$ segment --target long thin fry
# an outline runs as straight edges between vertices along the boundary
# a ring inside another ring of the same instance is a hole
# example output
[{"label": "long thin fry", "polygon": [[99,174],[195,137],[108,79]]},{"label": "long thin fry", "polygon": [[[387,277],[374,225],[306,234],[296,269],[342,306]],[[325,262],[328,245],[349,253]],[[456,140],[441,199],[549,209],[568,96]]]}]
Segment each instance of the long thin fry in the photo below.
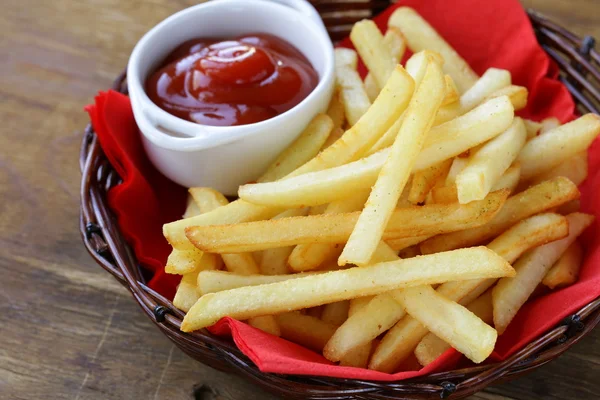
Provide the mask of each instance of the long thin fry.
[{"label": "long thin fry", "polygon": [[214,324],[224,316],[241,319],[290,311],[353,298],[359,296],[372,295],[398,288],[439,283],[452,280],[500,277],[511,276],[514,272],[507,263],[493,252],[483,247],[476,247],[409,259],[377,264],[367,267],[359,267],[286,281],[253,287],[244,287],[205,295],[199,299],[186,315],[181,326],[182,331],[188,332]]},{"label": "long thin fry", "polygon": [[357,265],[366,265],[369,261],[382,236],[396,204],[409,177],[411,170],[443,98],[445,85],[444,78],[439,65],[435,61],[428,64],[426,72],[413,97],[406,112],[403,124],[378,177],[377,181],[346,245],[338,261],[341,266],[350,263]]},{"label": "long thin fry", "polygon": [[[406,49],[406,43],[401,33],[396,28],[389,28],[385,34],[383,40],[395,65],[402,59]],[[379,94],[380,88],[373,75],[370,72],[365,78],[364,82],[366,91],[370,100],[374,101]]]},{"label": "long thin fry", "polygon": [[372,104],[367,94],[362,80],[356,69],[358,57],[355,51],[343,48],[339,48],[335,50],[335,63],[336,85],[344,111],[347,120],[352,127],[367,111]]},{"label": "long thin fry", "polygon": [[247,275],[235,274],[230,272],[213,270],[205,270],[198,273],[198,285],[197,289],[200,295],[228,290],[240,287],[249,286],[255,286],[308,276],[319,272],[280,275]]},{"label": "long thin fry", "polygon": [[293,143],[288,146],[273,162],[267,169],[259,179],[258,182],[268,182],[280,179],[289,174],[316,156],[332,131],[334,124],[331,118],[324,114],[318,114],[309,124]]},{"label": "long thin fry", "polygon": [[518,311],[542,280],[552,266],[576,239],[595,219],[592,215],[580,213],[574,213],[567,216],[569,223],[569,234],[566,238],[552,242],[532,250],[525,254],[515,265],[516,277],[509,279],[501,279],[493,290],[494,324],[499,333],[503,333]]},{"label": "long thin fry", "polygon": [[458,175],[456,179],[457,193],[460,204],[465,204],[474,200],[479,200],[485,197],[505,171],[509,168],[518,155],[526,140],[526,130],[521,118],[515,118],[510,127],[505,131],[479,148],[471,154],[467,165]]},{"label": "long thin fry", "polygon": [[377,83],[378,87],[383,87],[391,74],[396,64],[392,58],[388,46],[384,43],[384,38],[376,24],[371,20],[363,20],[354,24],[350,33],[350,38],[358,53]]},{"label": "long thin fry", "polygon": [[[359,217],[359,212],[339,214],[326,214],[302,217],[294,217],[277,220],[261,221],[231,225],[190,227],[186,230],[189,238],[197,247],[204,251],[220,253],[255,251],[298,244],[327,243],[343,243],[347,241]],[[400,208],[394,211],[383,235],[384,239],[425,235],[431,235],[463,229],[467,226],[477,226],[490,220],[502,206],[508,194],[507,189],[490,194],[486,199],[464,205],[455,204],[447,205],[432,204],[419,207]]]},{"label": "long thin fry", "polygon": [[[433,362],[447,350],[451,348],[452,346],[432,333],[428,333],[419,343],[416,347],[414,353],[417,359],[422,366],[426,366]],[[493,315],[491,291],[488,291],[468,305],[467,309],[473,313],[487,324],[491,324],[493,321]]]},{"label": "long thin fry", "polygon": [[288,313],[280,314],[275,317],[281,331],[281,336],[286,339],[316,351],[321,351],[329,339],[336,330],[337,326],[333,324],[325,322],[316,317],[308,315],[303,315],[296,312],[290,312]]},{"label": "long thin fry", "polygon": [[[339,256],[341,249],[341,245],[333,243],[316,243],[312,244],[299,244],[293,250],[288,259],[288,263],[291,269],[297,272],[311,270],[318,268],[324,262],[330,259],[337,254]],[[368,191],[356,193],[348,198],[330,203],[325,210],[324,214],[336,214],[348,212],[360,211],[368,197]]]},{"label": "long thin fry", "polygon": [[539,174],[549,170],[571,157],[587,149],[595,138],[600,134],[600,116],[593,114],[587,114],[575,120],[546,132],[530,140],[524,147],[519,156],[522,178],[527,180]]},{"label": "long thin fry", "polygon": [[432,50],[441,54],[445,60],[444,71],[452,77],[461,92],[463,92],[470,88],[477,80],[477,76],[466,62],[421,16],[412,9],[408,7],[399,7],[391,16],[388,23],[390,27],[394,27],[400,30],[404,35],[410,48],[414,52],[418,52],[424,50]]},{"label": "long thin fry", "polygon": [[583,250],[579,242],[575,241],[563,254],[559,260],[555,263],[545,276],[542,282],[543,284],[551,289],[567,286],[577,281],[583,258]]},{"label": "long thin fry", "polygon": [[579,190],[571,181],[563,177],[558,177],[551,180],[543,182],[509,198],[500,211],[491,221],[482,226],[457,232],[436,236],[422,243],[420,247],[423,254],[428,254],[451,249],[475,245],[495,236],[521,220],[535,214],[539,213],[575,199],[579,198]]}]

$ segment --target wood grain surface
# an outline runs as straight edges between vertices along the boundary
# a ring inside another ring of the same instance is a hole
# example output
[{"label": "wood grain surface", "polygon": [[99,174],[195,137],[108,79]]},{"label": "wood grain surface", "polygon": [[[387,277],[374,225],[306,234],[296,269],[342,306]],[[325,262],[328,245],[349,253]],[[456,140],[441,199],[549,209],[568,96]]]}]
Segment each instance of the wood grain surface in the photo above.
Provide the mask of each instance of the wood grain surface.
[{"label": "wood grain surface", "polygon": [[[132,47],[144,32],[171,13],[199,2],[192,0],[3,0],[0,15],[0,305],[0,399],[274,399],[238,377],[218,372],[191,360],[171,344],[140,311],[128,292],[91,260],[81,244],[78,228],[80,174],[77,161],[82,129],[88,120],[83,108],[99,89],[107,88],[113,79],[125,66]],[[556,361],[519,380],[490,388],[472,399],[597,399],[600,392],[600,328]],[[576,32],[600,37],[600,3],[596,0],[523,0],[525,6],[535,8]]]}]

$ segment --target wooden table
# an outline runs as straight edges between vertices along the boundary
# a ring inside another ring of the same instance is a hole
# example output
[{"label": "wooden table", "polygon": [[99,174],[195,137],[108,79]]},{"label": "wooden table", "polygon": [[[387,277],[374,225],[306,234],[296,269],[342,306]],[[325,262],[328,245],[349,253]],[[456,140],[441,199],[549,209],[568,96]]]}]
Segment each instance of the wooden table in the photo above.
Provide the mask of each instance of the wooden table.
[{"label": "wooden table", "polygon": [[[0,317],[0,399],[270,399],[274,398],[239,378],[216,371],[191,360],[171,344],[140,311],[126,290],[92,261],[81,244],[78,227],[80,174],[77,161],[82,129],[89,119],[82,109],[99,89],[106,88],[126,64],[131,49],[144,32],[171,13],[198,2],[193,0],[104,0],[70,1],[13,0],[3,3],[0,19],[0,295],[2,299]],[[561,398],[596,399],[600,389],[600,328],[558,360],[517,381],[490,388],[473,399],[502,399]],[[600,10],[597,0],[523,0],[526,6],[536,8],[579,34],[591,34],[600,39]]]}]

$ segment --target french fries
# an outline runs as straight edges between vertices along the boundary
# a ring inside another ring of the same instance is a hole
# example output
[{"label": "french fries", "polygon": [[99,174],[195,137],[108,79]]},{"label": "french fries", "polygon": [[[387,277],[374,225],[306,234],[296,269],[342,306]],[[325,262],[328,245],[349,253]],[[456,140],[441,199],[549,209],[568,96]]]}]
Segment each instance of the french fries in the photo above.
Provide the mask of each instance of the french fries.
[{"label": "french fries", "polygon": [[[288,259],[289,264],[291,269],[298,272],[316,269],[326,261],[338,256],[341,252],[341,245],[329,243],[315,243],[313,244],[300,244],[295,247]],[[361,210],[369,195],[367,191],[359,192],[346,199],[330,203],[325,209],[324,213],[329,214],[336,214]]]},{"label": "french fries", "polygon": [[509,279],[501,279],[493,290],[492,294],[494,313],[494,324],[499,334],[503,333],[518,311],[538,285],[553,265],[576,239],[594,220],[593,216],[581,213],[574,213],[567,216],[569,223],[569,234],[566,238],[552,242],[532,250],[521,257],[515,265],[516,277]]},{"label": "french fries", "polygon": [[405,289],[394,296],[396,300],[400,302],[405,309],[407,313],[424,325],[429,330],[447,342],[474,362],[479,363],[485,360],[492,352],[498,335],[495,329],[488,325],[470,311],[460,305],[449,300],[435,291],[429,286],[424,285]]},{"label": "french fries", "polygon": [[497,235],[519,221],[530,216],[560,205],[572,200],[579,198],[579,192],[576,186],[569,179],[562,177],[558,177],[551,180],[543,182],[509,198],[495,217],[489,222],[483,226],[437,236],[422,242],[420,247],[423,254],[430,254],[451,249],[470,246],[480,243]]},{"label": "french fries", "polygon": [[469,157],[467,166],[457,175],[456,182],[458,199],[461,204],[465,204],[475,200],[481,200],[489,193],[494,185],[517,157],[526,140],[526,130],[521,118],[515,118],[513,122],[509,128],[501,134],[494,138],[472,153]]},{"label": "french fries", "polygon": [[335,331],[337,326],[310,315],[303,315],[297,312],[290,312],[277,315],[276,320],[283,338],[287,339],[313,350],[321,352],[323,348]]},{"label": "french fries", "polygon": [[539,183],[543,181],[551,179],[558,176],[563,176],[571,180],[575,184],[579,186],[587,177],[588,169],[588,156],[587,151],[582,151],[569,158],[552,169],[535,177],[531,182],[529,182],[530,185]]},{"label": "french fries", "polygon": [[545,276],[542,282],[543,284],[551,289],[567,286],[574,283],[578,277],[582,262],[583,254],[583,250],[579,242],[575,240],[567,249],[556,263],[552,267]]},{"label": "french fries", "polygon": [[464,114],[479,105],[499,90],[511,85],[511,76],[508,71],[494,68],[490,68],[476,81],[474,85],[461,95],[458,103],[445,106],[440,109],[436,118],[435,125],[438,125]]},{"label": "french fries", "polygon": [[587,149],[595,138],[600,134],[600,117],[595,114],[587,114],[575,120],[546,132],[530,140],[523,148],[518,159],[521,164],[521,170],[522,178],[526,180],[534,177],[555,167],[562,162]]},{"label": "french fries", "polygon": [[175,295],[173,299],[173,305],[182,311],[187,312],[193,306],[200,296],[197,290],[197,278],[200,271],[195,271],[188,273],[184,274],[180,282]]},{"label": "french fries", "polygon": [[387,224],[390,219],[396,204],[409,177],[411,170],[443,98],[445,85],[444,79],[440,66],[434,62],[429,62],[426,68],[426,72],[415,93],[405,113],[404,121],[394,143],[391,148],[388,158],[383,166],[366,204],[338,261],[339,265],[350,263],[357,265],[366,265],[369,261],[382,236]]},{"label": "french fries", "polygon": [[453,162],[451,158],[440,163],[421,171],[417,171],[414,175],[408,196],[408,201],[413,204],[419,204],[424,202],[431,189],[435,186],[436,182],[442,177],[445,177],[448,173]]},{"label": "french fries", "polygon": [[302,309],[332,302],[351,299],[358,296],[373,295],[394,289],[420,285],[440,283],[451,280],[503,277],[512,275],[514,271],[504,260],[491,251],[482,246],[402,260],[377,264],[367,267],[358,267],[259,286],[237,288],[222,292],[206,294],[199,299],[189,311],[182,322],[181,330],[188,332],[212,325],[225,316],[242,319]]},{"label": "french fries", "polygon": [[[519,183],[520,177],[520,163],[515,163],[505,171],[505,172],[496,182],[492,187],[492,191],[507,189],[513,192]],[[433,201],[438,204],[446,204],[458,202],[458,192],[456,184],[452,184],[447,186],[434,187],[431,192]],[[468,160],[463,158],[455,158],[453,165],[458,160]]]},{"label": "french fries", "polygon": [[[394,65],[400,61],[406,50],[406,43],[401,33],[396,29],[389,27],[383,38],[384,43],[388,49],[390,57],[393,61]],[[372,73],[368,73],[364,82],[366,91],[370,100],[374,101],[378,95],[381,88],[376,81]]]},{"label": "french fries", "polygon": [[405,37],[409,48],[415,53],[424,50],[432,50],[441,54],[445,61],[444,67],[444,71],[452,77],[460,91],[464,92],[472,86],[477,80],[477,76],[466,62],[425,20],[412,9],[408,7],[399,7],[391,16],[389,22],[389,26],[399,29]]},{"label": "french fries", "polygon": [[377,83],[378,87],[383,87],[387,81],[397,63],[393,59],[390,53],[389,48],[386,44],[383,36],[376,25],[372,20],[363,20],[354,24],[350,33],[350,38],[358,53]]},{"label": "french fries", "polygon": [[[414,353],[417,359],[422,366],[426,366],[433,362],[447,350],[453,347],[442,339],[430,332],[422,339],[416,347]],[[484,322],[489,325],[493,322],[493,313],[491,291],[488,291],[469,304],[466,308],[478,317]]]},{"label": "french fries", "polygon": [[[547,214],[532,217],[519,223],[498,237],[487,246],[491,250],[510,263],[514,262],[522,253],[531,248],[564,237],[568,234],[568,223],[564,217],[554,214]],[[430,329],[419,320],[409,317],[405,317],[391,329],[387,333],[374,353],[369,368],[385,372],[390,372],[396,369],[412,353],[414,348]],[[467,304],[484,292],[495,283],[496,279],[477,279],[447,282],[437,287],[437,293],[449,301],[454,301],[463,304]],[[397,296],[393,295],[397,301]]]},{"label": "french fries", "polygon": [[334,123],[328,115],[320,114],[314,118],[294,142],[283,151],[273,162],[259,179],[258,182],[266,182],[275,181],[284,177],[315,157],[326,141],[334,126]]},{"label": "french fries", "polygon": [[325,322],[330,323],[337,326],[341,325],[348,317],[349,305],[349,300],[330,303],[325,305],[323,311],[321,315],[321,319]]},{"label": "french fries", "polygon": [[304,277],[319,272],[280,275],[242,275],[224,271],[211,270],[199,271],[198,278],[198,285],[197,289],[200,295],[217,292],[247,286],[254,286],[283,281],[286,280]]},{"label": "french fries", "polygon": [[390,127],[404,111],[408,105],[414,89],[414,81],[401,65],[397,65],[377,98],[359,120],[353,123],[346,109],[346,115],[352,127],[344,133],[340,139],[324,150],[311,160],[288,176],[299,175],[334,167],[361,158]]},{"label": "french fries", "polygon": [[259,316],[248,319],[248,323],[249,325],[268,333],[269,333],[275,336],[281,336],[281,330],[279,326],[277,321],[271,316]]},{"label": "french fries", "polygon": [[[579,186],[588,176],[588,147],[600,133],[600,117],[589,114],[562,126],[556,117],[536,122],[515,117],[515,112],[527,107],[528,89],[514,84],[509,71],[490,67],[480,78],[437,32],[409,7],[399,7],[393,14],[383,35],[372,21],[361,21],[352,28],[351,39],[357,50],[335,49],[336,90],[325,114],[318,115],[255,183],[240,186],[239,199],[230,204],[222,194],[209,188],[191,188],[184,219],[164,225],[163,233],[173,248],[164,270],[183,275],[173,303],[187,313],[180,327],[184,333],[209,326],[226,316],[243,320],[255,327],[318,352],[339,365],[373,369],[390,373],[427,366],[452,346],[478,364],[489,357],[499,334],[503,333],[528,298],[571,284],[577,279],[584,252],[576,237],[593,222],[593,216],[579,212]],[[368,71],[364,84],[357,71],[359,54]],[[408,46],[413,53],[404,66],[398,64]],[[224,262],[227,271],[217,271]]]},{"label": "french fries", "polygon": [[[190,241],[201,250],[216,253],[234,253],[263,250],[270,248],[288,246],[296,244],[329,243],[343,243],[347,241],[359,218],[360,212],[339,214],[327,214],[263,221],[217,226],[203,226],[191,227],[186,230]],[[490,221],[502,207],[508,195],[508,190],[502,190],[490,194],[486,199],[464,205],[457,204],[443,205],[432,204],[419,207],[401,208],[394,211],[383,235],[383,239],[428,235],[432,235],[464,229],[467,225],[478,226]]]},{"label": "french fries", "polygon": [[335,50],[335,66],[336,84],[344,111],[346,118],[351,126],[355,124],[367,111],[372,104],[367,94],[363,83],[356,69],[358,57],[355,51],[349,49],[339,48]]},{"label": "french fries", "polygon": [[[294,249],[293,247],[279,247],[277,248],[267,249],[262,254],[259,266],[260,273],[266,275],[272,275],[285,274],[290,272],[287,263],[288,258]],[[274,217],[273,220],[298,216],[305,216],[309,210],[305,208],[303,209],[296,209],[288,210]]]}]

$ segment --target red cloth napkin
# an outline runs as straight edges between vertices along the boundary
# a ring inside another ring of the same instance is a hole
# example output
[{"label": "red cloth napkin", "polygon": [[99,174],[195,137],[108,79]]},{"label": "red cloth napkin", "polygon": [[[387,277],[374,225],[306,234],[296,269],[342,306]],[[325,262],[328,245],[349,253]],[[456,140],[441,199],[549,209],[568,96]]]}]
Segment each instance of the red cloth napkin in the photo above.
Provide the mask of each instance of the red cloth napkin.
[{"label": "red cloth napkin", "polygon": [[[489,0],[483,3],[478,0],[458,0],[450,2],[445,0],[406,0],[399,3],[414,8],[437,29],[456,50],[467,60],[477,73],[482,74],[489,66],[511,70],[514,84],[526,86],[530,92],[528,107],[519,114],[537,120],[554,115],[564,122],[574,118],[574,103],[566,88],[556,80],[558,69],[538,45],[527,17],[517,0]],[[184,209],[186,190],[169,181],[154,169],[145,156],[127,97],[111,91],[99,94],[95,104],[87,107],[102,147],[112,163],[123,178],[123,183],[109,191],[108,199],[125,237],[134,248],[137,257],[146,268],[154,273],[150,286],[171,299],[178,279],[162,271],[170,248],[162,237],[162,223],[179,218]],[[405,379],[437,371],[451,369],[462,357],[451,349],[432,364],[420,370],[393,374],[333,365],[317,353],[229,318],[224,318],[210,330],[217,335],[231,335],[237,346],[265,372],[330,376],[344,378],[387,380]],[[500,339],[490,361],[503,360],[523,347],[566,317],[600,295],[600,239],[597,223],[585,233],[583,240],[586,250],[586,258],[579,281],[573,285],[538,298],[525,305]],[[600,193],[594,192],[593,187],[600,187],[600,141],[597,140],[590,150],[590,175],[582,187],[582,210],[600,216]],[[374,20],[384,31],[389,17],[397,6],[393,6]]]}]

